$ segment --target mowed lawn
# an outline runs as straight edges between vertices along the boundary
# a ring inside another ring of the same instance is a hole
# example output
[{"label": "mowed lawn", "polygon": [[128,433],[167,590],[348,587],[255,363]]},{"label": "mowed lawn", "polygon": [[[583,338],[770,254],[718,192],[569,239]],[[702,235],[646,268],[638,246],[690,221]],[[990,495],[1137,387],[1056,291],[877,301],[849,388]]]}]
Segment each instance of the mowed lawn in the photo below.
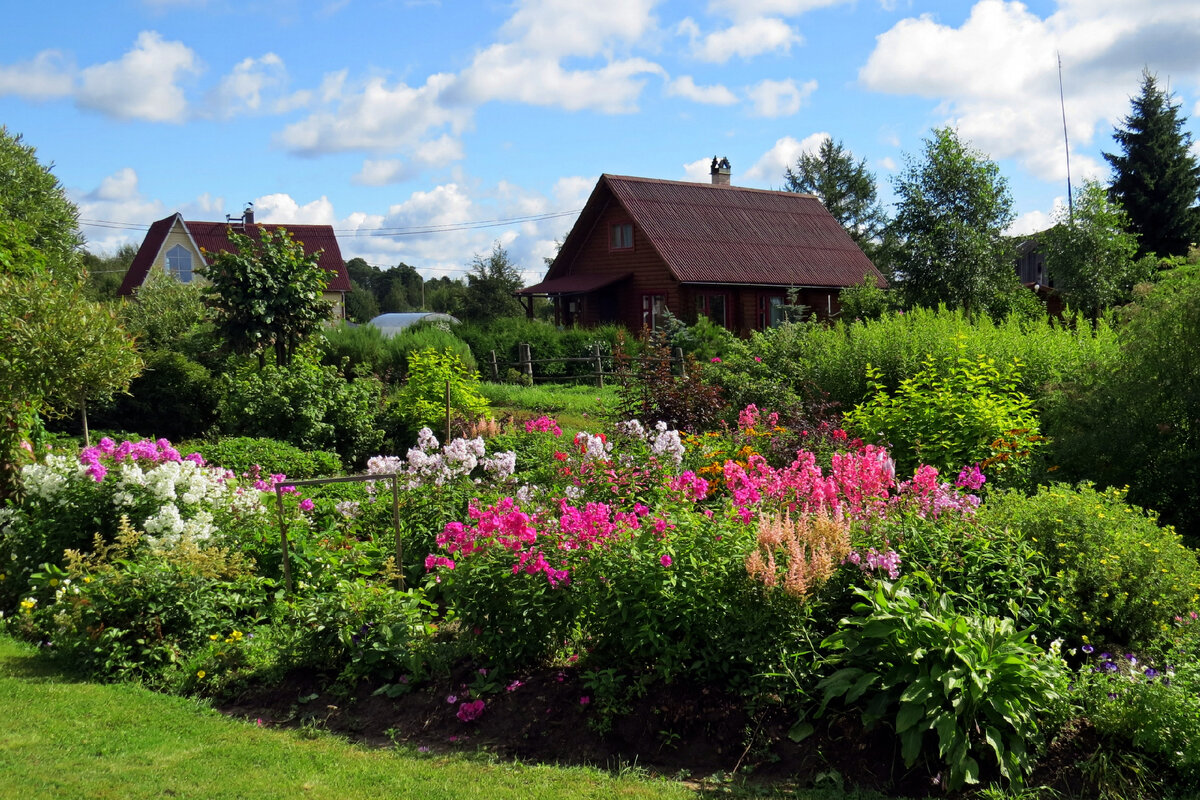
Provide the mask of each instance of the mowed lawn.
[{"label": "mowed lawn", "polygon": [[358,798],[459,799],[466,798],[635,798],[670,800],[697,796],[681,784],[614,777],[594,769],[495,764],[478,759],[365,749],[329,736],[305,737],[294,731],[264,729],[225,717],[188,699],[159,695],[131,685],[103,685],[74,681],[45,666],[29,648],[0,635],[0,799],[39,800],[50,798],[135,800],[139,798],[253,798],[299,798],[351,800]]}]

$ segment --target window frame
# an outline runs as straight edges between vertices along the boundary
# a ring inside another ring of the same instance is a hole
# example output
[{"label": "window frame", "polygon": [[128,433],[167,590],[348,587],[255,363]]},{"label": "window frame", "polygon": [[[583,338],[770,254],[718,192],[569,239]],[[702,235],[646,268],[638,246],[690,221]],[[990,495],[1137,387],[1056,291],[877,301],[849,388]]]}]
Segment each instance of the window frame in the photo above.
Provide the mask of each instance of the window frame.
[{"label": "window frame", "polygon": [[[634,243],[633,226],[631,222],[612,222],[609,227],[610,234],[609,239],[609,251],[612,252],[634,250]],[[620,233],[618,237],[618,230]]]},{"label": "window frame", "polygon": [[[668,310],[667,295],[666,291],[648,291],[641,293],[641,304],[642,326],[647,327],[652,331],[660,330],[662,324],[661,313]],[[656,308],[655,299],[659,301]]]},{"label": "window frame", "polygon": [[[181,244],[176,244],[167,251],[164,257],[164,267],[167,273],[182,283],[190,283],[194,277],[195,272],[194,263],[194,255],[190,250]],[[178,259],[180,255],[186,256],[187,260],[186,270],[180,268],[173,261]]]},{"label": "window frame", "polygon": [[[697,319],[702,316],[726,329],[730,329],[730,294],[726,292],[699,292],[695,294]],[[716,298],[721,298],[721,320],[714,320],[711,309],[711,301]]]}]

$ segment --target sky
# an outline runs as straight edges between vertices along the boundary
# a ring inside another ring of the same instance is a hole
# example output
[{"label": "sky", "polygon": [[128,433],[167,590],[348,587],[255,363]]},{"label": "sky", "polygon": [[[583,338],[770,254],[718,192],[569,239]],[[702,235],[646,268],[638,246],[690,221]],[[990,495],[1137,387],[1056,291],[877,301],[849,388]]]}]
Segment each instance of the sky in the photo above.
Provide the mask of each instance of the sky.
[{"label": "sky", "polygon": [[0,122],[38,150],[77,204],[90,251],[109,254],[124,242],[140,243],[150,222],[178,211],[190,219],[221,220],[253,203],[257,222],[332,224],[345,258],[360,257],[383,268],[406,262],[428,277],[464,278],[473,259],[501,244],[530,284],[537,281],[602,173],[706,182],[712,156],[729,158],[735,186],[782,189],[785,169],[830,136],[874,172],[885,205],[894,199],[893,182],[921,153],[932,127],[947,125],[1001,168],[1014,200],[1013,234],[1043,229],[1066,196],[1065,111],[1072,183],[1111,177],[1102,153],[1117,151],[1111,132],[1127,114],[1145,68],[1173,92],[1194,138],[1200,137],[1200,3],[1195,0],[718,0],[312,0],[64,0],[9,5],[0,35]]}]

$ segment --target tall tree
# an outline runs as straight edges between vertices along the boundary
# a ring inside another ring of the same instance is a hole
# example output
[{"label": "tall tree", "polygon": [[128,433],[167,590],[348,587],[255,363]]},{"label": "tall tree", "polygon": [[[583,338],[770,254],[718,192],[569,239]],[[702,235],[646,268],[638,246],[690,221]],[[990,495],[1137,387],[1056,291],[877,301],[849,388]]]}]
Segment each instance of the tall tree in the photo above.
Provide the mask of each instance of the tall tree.
[{"label": "tall tree", "polygon": [[865,158],[857,162],[840,141],[836,143],[830,138],[825,138],[816,153],[802,153],[794,168],[788,167],[784,175],[786,191],[815,195],[873,261],[882,240],[888,221],[882,205],[878,200],[875,176],[867,169]]},{"label": "tall tree", "polygon": [[500,317],[518,316],[524,311],[514,295],[524,284],[518,267],[511,260],[506,250],[496,241],[490,254],[485,257],[476,255],[471,266],[464,301],[463,313],[470,321],[487,322]]},{"label": "tall tree", "polygon": [[76,225],[77,211],[47,167],[38,162],[34,148],[24,145],[19,137],[0,127],[0,317],[5,323],[0,329],[0,498],[17,490],[16,478],[22,442],[40,427],[39,418],[64,414],[91,399],[101,399],[126,389],[142,366],[133,344],[119,324],[112,310],[86,300],[77,249],[82,240]]},{"label": "tall tree", "polygon": [[1128,219],[1118,202],[1110,200],[1106,188],[1094,181],[1088,181],[1078,193],[1073,215],[1061,207],[1055,215],[1055,226],[1041,236],[1041,245],[1044,250],[1047,274],[1070,305],[1094,317],[1105,307],[1128,300],[1136,283],[1149,278],[1153,269],[1152,259],[1135,260],[1137,236],[1127,231]]},{"label": "tall tree", "polygon": [[306,254],[303,247],[283,228],[272,230],[256,225],[254,237],[230,230],[229,238],[237,252],[222,251],[215,254],[212,263],[202,271],[208,284],[203,288],[206,304],[213,310],[217,329],[234,352],[257,354],[261,367],[265,362],[265,351],[274,348],[277,365],[288,365],[301,342],[317,330],[331,315],[332,305],[322,297],[329,276],[318,263],[319,253]]},{"label": "tall tree", "polygon": [[1186,120],[1171,95],[1158,87],[1155,76],[1148,71],[1143,71],[1140,95],[1131,99],[1132,111],[1114,132],[1114,138],[1121,147],[1121,154],[1103,154],[1114,171],[1109,193],[1121,203],[1129,217],[1130,229],[1139,236],[1139,254],[1153,253],[1161,257],[1187,254],[1189,246],[1200,242],[1200,164],[1190,151],[1192,137],[1183,127]]},{"label": "tall tree", "polygon": [[1011,253],[1002,233],[1014,219],[1011,196],[996,164],[961,140],[954,129],[943,127],[932,130],[920,160],[907,156],[905,171],[893,181],[898,200],[893,229],[899,240],[896,267],[906,299],[912,305],[931,306],[941,303],[974,311],[994,310],[1006,293],[1016,291],[1018,285]]}]

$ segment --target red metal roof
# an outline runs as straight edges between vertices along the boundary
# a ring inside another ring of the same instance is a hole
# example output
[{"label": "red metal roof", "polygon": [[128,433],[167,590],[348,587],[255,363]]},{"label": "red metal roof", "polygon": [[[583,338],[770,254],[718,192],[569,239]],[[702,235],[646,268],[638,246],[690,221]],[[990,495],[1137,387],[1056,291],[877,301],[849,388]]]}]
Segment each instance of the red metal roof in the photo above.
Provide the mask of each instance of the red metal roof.
[{"label": "red metal roof", "polygon": [[[188,221],[175,214],[152,224],[119,289],[120,294],[128,295],[144,281],[175,220],[179,218],[195,243],[207,253],[233,250],[227,234],[230,229],[255,236],[263,229],[272,231],[283,228],[293,235],[294,240],[302,244],[306,255],[321,251],[317,262],[329,273],[328,292],[350,292],[350,280],[332,227],[327,225],[308,225],[252,224],[244,227],[240,222],[222,222]],[[206,263],[211,261],[206,254]]]},{"label": "red metal roof", "polygon": [[551,280],[546,280],[532,286],[521,289],[516,293],[522,295],[542,295],[557,294],[566,295],[587,293],[632,277],[633,272],[617,275],[596,274],[573,275]]},{"label": "red metal roof", "polygon": [[860,284],[867,273],[875,277],[879,286],[887,285],[880,273],[848,234],[814,195],[604,174],[546,277],[548,281],[576,271],[584,265],[569,266],[588,231],[611,197],[621,204],[647,237],[677,279],[685,283],[719,283],[827,287],[844,287]]}]

